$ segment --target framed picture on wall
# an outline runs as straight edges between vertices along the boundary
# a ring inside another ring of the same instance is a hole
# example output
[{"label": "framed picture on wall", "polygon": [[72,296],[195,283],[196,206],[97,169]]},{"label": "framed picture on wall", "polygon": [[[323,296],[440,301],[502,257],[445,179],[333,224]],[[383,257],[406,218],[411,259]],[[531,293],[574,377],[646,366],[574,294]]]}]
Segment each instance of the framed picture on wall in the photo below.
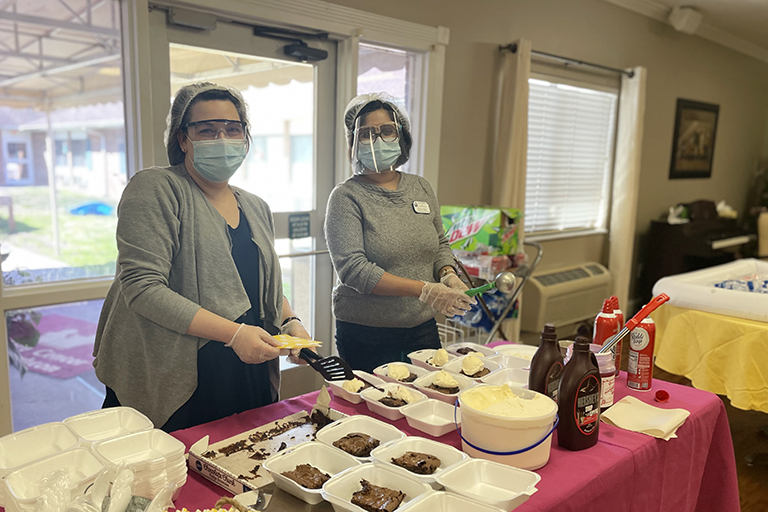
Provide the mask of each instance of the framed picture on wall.
[{"label": "framed picture on wall", "polygon": [[709,178],[711,174],[719,105],[705,103],[682,99],[678,99],[677,103],[670,172],[669,179],[694,178]]}]

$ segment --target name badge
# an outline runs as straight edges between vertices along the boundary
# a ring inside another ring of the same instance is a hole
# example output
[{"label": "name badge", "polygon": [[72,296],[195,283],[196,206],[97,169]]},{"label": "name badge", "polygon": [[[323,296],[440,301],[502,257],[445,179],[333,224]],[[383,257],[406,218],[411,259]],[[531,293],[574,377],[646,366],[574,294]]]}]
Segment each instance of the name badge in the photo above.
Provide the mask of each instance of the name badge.
[{"label": "name badge", "polygon": [[423,201],[414,201],[413,204],[413,208],[416,213],[421,214],[429,214],[430,212],[430,208],[428,203]]}]

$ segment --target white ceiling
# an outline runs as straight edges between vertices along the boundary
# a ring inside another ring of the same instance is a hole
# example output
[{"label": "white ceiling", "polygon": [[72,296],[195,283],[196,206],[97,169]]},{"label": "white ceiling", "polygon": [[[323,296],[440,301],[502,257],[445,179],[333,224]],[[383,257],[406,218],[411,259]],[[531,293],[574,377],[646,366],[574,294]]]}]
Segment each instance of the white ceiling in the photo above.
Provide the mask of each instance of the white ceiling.
[{"label": "white ceiling", "polygon": [[696,35],[710,40],[768,63],[768,0],[605,0],[605,1],[661,21],[666,21],[666,17],[671,9],[676,6],[692,7],[704,16]]}]

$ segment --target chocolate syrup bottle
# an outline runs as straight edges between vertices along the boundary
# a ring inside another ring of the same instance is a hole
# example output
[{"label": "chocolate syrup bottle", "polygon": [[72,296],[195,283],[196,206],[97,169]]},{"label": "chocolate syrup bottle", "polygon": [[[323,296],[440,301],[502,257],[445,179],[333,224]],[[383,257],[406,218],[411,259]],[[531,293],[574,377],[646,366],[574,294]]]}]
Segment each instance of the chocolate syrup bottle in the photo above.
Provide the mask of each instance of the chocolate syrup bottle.
[{"label": "chocolate syrup bottle", "polygon": [[558,388],[561,376],[564,366],[563,358],[558,345],[555,328],[554,324],[545,324],[541,337],[541,342],[531,361],[529,376],[529,389],[546,395],[557,402],[558,398]]},{"label": "chocolate syrup bottle", "polygon": [[596,359],[590,348],[589,339],[582,336],[577,336],[573,348],[573,354],[563,370],[558,391],[559,419],[558,430],[558,442],[560,446],[573,451],[586,449],[596,444],[598,439],[600,412],[601,379]]}]

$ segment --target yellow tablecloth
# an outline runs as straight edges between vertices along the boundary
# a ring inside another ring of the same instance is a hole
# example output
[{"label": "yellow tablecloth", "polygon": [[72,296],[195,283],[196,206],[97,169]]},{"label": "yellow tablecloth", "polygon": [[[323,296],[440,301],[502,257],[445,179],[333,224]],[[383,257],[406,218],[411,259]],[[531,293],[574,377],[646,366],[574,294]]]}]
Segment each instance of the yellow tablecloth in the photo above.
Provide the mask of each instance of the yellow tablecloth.
[{"label": "yellow tablecloth", "polygon": [[690,378],[694,387],[727,396],[734,407],[747,410],[757,410],[768,413],[768,323],[749,320],[672,306],[667,304],[653,312],[651,316],[656,324],[656,343],[655,347],[656,365],[666,371]]}]

